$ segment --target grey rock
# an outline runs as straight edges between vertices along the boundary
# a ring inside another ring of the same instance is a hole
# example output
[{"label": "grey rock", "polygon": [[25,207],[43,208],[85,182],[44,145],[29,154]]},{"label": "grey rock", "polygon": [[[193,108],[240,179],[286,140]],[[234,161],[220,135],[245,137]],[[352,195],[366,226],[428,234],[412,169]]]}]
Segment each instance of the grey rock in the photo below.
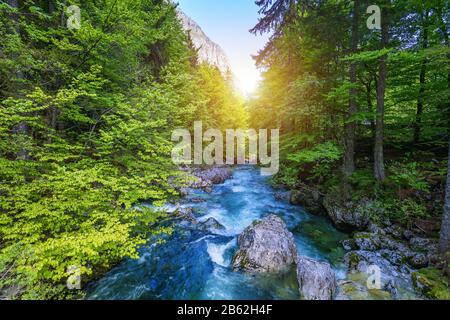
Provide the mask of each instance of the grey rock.
[{"label": "grey rock", "polygon": [[335,296],[334,300],[339,301],[348,301],[352,300],[350,296],[346,293],[344,288],[346,288],[349,286],[351,286],[352,282],[348,280],[341,280],[337,282],[337,292],[335,295]]},{"label": "grey rock", "polygon": [[232,172],[230,168],[226,167],[214,167],[207,169],[195,169],[193,173],[194,177],[190,182],[188,186],[194,189],[203,189],[205,192],[210,193],[213,191],[212,187],[216,184],[223,184],[224,182],[232,177]]},{"label": "grey rock", "polygon": [[194,224],[198,224],[198,222],[193,212],[193,209],[191,208],[177,208],[175,211],[175,217],[189,222]]},{"label": "grey rock", "polygon": [[243,232],[238,238],[238,243],[239,249],[234,256],[232,264],[234,270],[241,270],[247,272],[261,273],[264,272],[279,272],[294,264],[297,259],[297,251],[294,239],[293,234],[287,230],[286,226],[282,219],[274,215],[270,215],[264,219],[256,221]]},{"label": "grey rock", "polygon": [[299,289],[303,298],[307,300],[332,300],[336,290],[336,280],[334,272],[328,263],[320,262],[304,257],[299,257],[297,263],[297,276],[299,284]]},{"label": "grey rock", "polygon": [[205,192],[210,194],[211,193],[213,192],[213,188],[211,187],[205,187],[204,190]]},{"label": "grey rock", "polygon": [[405,264],[398,265],[392,262],[398,262],[398,256],[387,250],[383,251],[378,251],[374,252],[366,251],[354,251],[349,253],[344,257],[344,261],[347,266],[349,273],[367,273],[367,268],[370,266],[376,266],[380,268],[384,281],[403,279],[406,286],[412,287],[412,285],[410,277],[413,270],[404,265]]},{"label": "grey rock", "polygon": [[385,228],[385,232],[393,237],[397,239],[402,239],[403,237],[404,230],[399,226],[397,225],[392,225],[390,226]]},{"label": "grey rock", "polygon": [[392,298],[392,294],[386,289],[382,290],[369,290],[366,283],[359,281],[354,281],[347,279],[338,281],[338,287],[337,294],[334,300],[354,300],[358,301],[365,300],[389,300]]},{"label": "grey rock", "polygon": [[198,228],[201,230],[210,231],[216,231],[225,230],[225,227],[221,224],[215,219],[214,218],[210,218],[205,221],[198,224]]},{"label": "grey rock", "polygon": [[387,236],[385,237],[381,237],[381,246],[382,248],[390,250],[395,251],[402,256],[406,258],[410,258],[415,254],[409,248],[409,247],[402,242],[397,240],[395,240]]},{"label": "grey rock", "polygon": [[398,291],[397,286],[394,280],[390,280],[385,283],[383,290],[390,293],[392,298],[396,298],[398,294]]},{"label": "grey rock", "polygon": [[285,201],[290,200],[291,196],[291,192],[279,192],[275,193],[275,199],[278,201]]},{"label": "grey rock", "polygon": [[344,250],[349,251],[356,250],[358,249],[356,244],[354,240],[355,239],[347,239],[349,240],[345,240],[341,243],[344,249]]},{"label": "grey rock", "polygon": [[417,269],[426,268],[429,264],[429,258],[425,254],[419,253],[410,258],[408,262],[410,266]]},{"label": "grey rock", "polygon": [[362,208],[364,205],[359,205],[357,206],[351,203],[340,205],[330,199],[330,196],[327,196],[324,201],[324,206],[329,217],[338,229],[346,232],[361,231],[366,230],[369,224],[369,218]]},{"label": "grey rock", "polygon": [[323,206],[323,198],[317,190],[312,190],[303,189],[299,190],[293,190],[290,195],[290,203],[293,205],[298,205],[303,207],[308,212],[312,214],[319,215],[324,215],[326,212]]},{"label": "grey rock", "polygon": [[179,189],[179,193],[181,197],[185,197],[189,195],[189,191],[188,188],[183,188],[185,187]]},{"label": "grey rock", "polygon": [[412,258],[416,253],[412,251],[409,247],[399,240],[396,240],[391,237],[387,235],[367,233],[368,232],[363,232],[359,233],[354,233],[354,242],[357,250],[373,252],[377,252],[393,264],[398,266],[403,264],[407,260]]},{"label": "grey rock", "polygon": [[198,58],[199,62],[205,62],[209,64],[217,67],[222,73],[224,76],[230,69],[231,71],[231,66],[225,53],[221,47],[210,39],[203,31],[197,23],[181,11],[181,10],[177,9],[177,14],[181,22],[184,29],[190,32],[190,36],[195,46],[198,51]]},{"label": "grey rock", "polygon": [[360,283],[354,281],[348,280],[339,280],[337,283],[337,292],[334,300],[342,301],[357,300],[368,300],[370,297],[367,287]]},{"label": "grey rock", "polygon": [[382,223],[384,227],[388,227],[392,226],[392,222],[388,219],[386,218],[382,220]]},{"label": "grey rock", "polygon": [[195,203],[203,203],[206,201],[202,198],[194,198],[190,200],[192,201],[190,202]]},{"label": "grey rock", "polygon": [[401,266],[402,265],[404,260],[404,256],[403,256],[399,253],[398,252],[385,249],[379,251],[382,257],[386,259],[393,265],[397,266]]},{"label": "grey rock", "polygon": [[[346,254],[344,260],[350,275],[354,275],[357,280],[361,275],[368,274],[369,266],[375,266],[380,268],[382,279],[382,289],[379,293],[383,297],[385,293],[389,295],[394,299],[409,299],[412,297],[417,297],[417,293],[414,289],[413,281],[411,277],[415,269],[420,269],[428,266],[433,256],[433,253],[439,251],[435,241],[415,236],[415,234],[406,232],[400,227],[393,225],[386,227],[387,231],[385,234],[372,225],[369,225],[370,232],[365,232],[355,233],[353,241],[356,247],[356,251],[351,251]],[[346,283],[344,289],[349,292],[358,299],[366,297],[365,293],[357,288],[357,286]],[[342,294],[338,294],[338,297],[345,298]],[[348,250],[350,247],[349,242],[347,242]],[[409,242],[404,240],[409,238]],[[348,280],[354,280],[353,277]]]},{"label": "grey rock", "polygon": [[363,268],[367,261],[367,259],[363,253],[364,252],[358,251],[353,251],[348,253],[347,253],[344,258],[344,262],[347,267],[347,269],[349,273],[353,273],[360,272]]},{"label": "grey rock", "polygon": [[381,247],[381,241],[379,237],[370,233],[360,232],[362,233],[356,233],[354,236],[354,241],[357,249],[367,251],[375,251],[380,249]]},{"label": "grey rock", "polygon": [[418,237],[413,237],[415,238],[411,238],[409,243],[411,248],[416,251],[420,251],[425,252],[429,251],[430,247],[430,246],[435,244],[435,242],[430,239]]},{"label": "grey rock", "polygon": [[231,178],[232,174],[232,172],[230,168],[226,167],[213,167],[206,170],[201,170],[194,172],[194,175],[202,181],[208,185],[205,186],[211,186],[217,184],[222,184],[227,180]]},{"label": "grey rock", "polygon": [[368,232],[372,233],[373,234],[382,236],[386,235],[386,233],[383,228],[374,223],[370,223],[368,227]]},{"label": "grey rock", "polygon": [[407,240],[408,241],[409,241],[415,236],[414,232],[413,232],[409,230],[405,230],[403,233],[403,238]]},{"label": "grey rock", "polygon": [[194,189],[201,189],[212,188],[213,185],[211,181],[210,180],[206,180],[201,177],[196,177],[195,180],[190,183],[190,187]]}]

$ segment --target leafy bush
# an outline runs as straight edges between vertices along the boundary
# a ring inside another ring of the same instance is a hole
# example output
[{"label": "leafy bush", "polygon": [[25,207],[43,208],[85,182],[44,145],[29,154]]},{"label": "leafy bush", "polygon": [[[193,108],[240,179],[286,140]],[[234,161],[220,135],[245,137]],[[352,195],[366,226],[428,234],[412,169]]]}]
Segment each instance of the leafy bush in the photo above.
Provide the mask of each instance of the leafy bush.
[{"label": "leafy bush", "polygon": [[294,168],[281,164],[280,167],[279,173],[271,179],[271,184],[274,185],[280,185],[285,186],[290,188],[294,188],[299,182],[298,174],[298,170]]},{"label": "leafy bush", "polygon": [[373,170],[369,169],[359,169],[354,172],[354,174],[350,177],[350,181],[353,186],[353,194],[352,196],[355,201],[364,197],[373,197],[375,194],[376,181],[373,175]]},{"label": "leafy bush", "polygon": [[288,161],[292,162],[295,166],[300,167],[300,171],[305,170],[301,166],[305,167],[308,165],[312,166],[310,171],[310,175],[309,179],[314,180],[318,179],[323,181],[328,176],[329,176],[335,163],[341,159],[342,155],[342,149],[332,142],[325,142],[327,143],[320,144],[311,149],[307,149],[298,151],[287,156]]},{"label": "leafy bush", "polygon": [[382,202],[382,206],[386,217],[394,221],[398,221],[404,223],[410,227],[414,220],[418,218],[424,218],[428,217],[428,214],[425,205],[419,203],[412,199],[409,198],[404,200],[394,199],[387,199]]},{"label": "leafy bush", "polygon": [[415,162],[407,163],[401,163],[395,162],[390,166],[389,170],[390,174],[389,177],[389,181],[393,182],[398,189],[410,189],[419,191],[428,192],[429,190],[429,186],[425,179],[424,173],[420,170],[419,164]]}]

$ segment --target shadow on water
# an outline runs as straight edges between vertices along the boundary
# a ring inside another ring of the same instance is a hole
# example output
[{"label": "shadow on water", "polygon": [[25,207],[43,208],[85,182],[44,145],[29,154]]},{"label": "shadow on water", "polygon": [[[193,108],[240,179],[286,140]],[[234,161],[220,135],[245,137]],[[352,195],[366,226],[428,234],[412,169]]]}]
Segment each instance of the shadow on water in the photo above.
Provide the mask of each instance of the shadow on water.
[{"label": "shadow on water", "polygon": [[[233,272],[230,268],[232,257],[237,248],[237,236],[255,220],[273,213],[283,218],[289,228],[294,234],[298,250],[301,255],[330,262],[334,267],[339,277],[345,275],[341,264],[344,253],[339,242],[347,237],[335,229],[325,218],[309,215],[299,207],[275,199],[275,191],[267,184],[267,179],[259,175],[259,169],[252,167],[238,167],[233,174],[233,178],[220,185],[216,186],[210,195],[197,191],[185,200],[184,206],[192,207],[200,222],[213,218],[225,227],[225,231],[211,232],[197,230],[188,225],[176,225],[174,234],[166,237],[164,245],[157,245],[150,243],[140,249],[141,258],[137,260],[127,260],[112,270],[102,279],[89,285],[87,292],[87,299],[129,300],[174,299],[192,300],[225,299],[249,300],[260,299],[282,299],[287,300],[300,299],[294,267],[281,274],[249,275]],[[202,197],[206,201],[199,203],[191,199]]]}]

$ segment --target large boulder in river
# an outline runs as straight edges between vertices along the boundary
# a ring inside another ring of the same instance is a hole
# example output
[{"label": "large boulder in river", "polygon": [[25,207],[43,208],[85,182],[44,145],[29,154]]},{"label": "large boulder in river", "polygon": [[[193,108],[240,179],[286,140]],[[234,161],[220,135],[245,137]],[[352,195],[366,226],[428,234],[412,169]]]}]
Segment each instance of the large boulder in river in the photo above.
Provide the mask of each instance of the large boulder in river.
[{"label": "large boulder in river", "polygon": [[194,172],[194,174],[199,180],[203,181],[203,184],[215,185],[216,184],[222,184],[227,180],[231,178],[232,174],[232,172],[230,168],[226,167],[216,167],[218,166],[203,170],[199,170]]},{"label": "large boulder in river", "polygon": [[282,219],[275,215],[271,215],[266,218],[255,222],[250,226],[239,236],[238,241],[239,249],[233,259],[233,270],[240,270],[248,272],[279,272],[294,264],[297,258],[297,251],[294,239],[293,234],[287,230],[286,226]]},{"label": "large boulder in river", "polygon": [[189,222],[193,224],[197,224],[198,223],[197,219],[194,214],[193,208],[179,207],[175,209],[174,214],[176,218],[181,220]]},{"label": "large boulder in river", "polygon": [[214,231],[222,231],[226,229],[226,228],[215,219],[211,217],[205,221],[199,223],[198,227],[200,230],[213,232]]},{"label": "large boulder in river", "polygon": [[307,300],[332,300],[336,290],[336,281],[335,274],[330,265],[330,264],[324,262],[320,262],[304,257],[299,257],[297,261],[297,276],[299,284],[299,289],[303,298]]},{"label": "large boulder in river", "polygon": [[368,212],[367,208],[370,204],[368,202],[364,202],[359,204],[350,203],[340,204],[329,197],[331,196],[326,196],[323,203],[329,217],[338,229],[345,232],[362,231],[366,230],[369,225],[370,220],[367,212]]}]

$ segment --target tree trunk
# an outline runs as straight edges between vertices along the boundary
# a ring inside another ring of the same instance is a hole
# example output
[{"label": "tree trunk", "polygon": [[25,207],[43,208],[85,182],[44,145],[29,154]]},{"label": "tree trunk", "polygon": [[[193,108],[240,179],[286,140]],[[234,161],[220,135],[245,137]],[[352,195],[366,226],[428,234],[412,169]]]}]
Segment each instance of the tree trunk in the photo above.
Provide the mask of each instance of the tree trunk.
[{"label": "tree trunk", "polygon": [[[48,123],[49,127],[56,131],[57,128],[57,119],[59,114],[59,110],[56,107],[52,106],[47,110],[47,115]],[[56,5],[55,0],[48,0],[48,14],[53,15],[56,9]],[[54,84],[54,88],[59,88],[59,80],[56,80],[56,84]],[[50,136],[47,140],[47,143],[51,144],[52,143],[52,139]],[[63,24],[62,18],[60,22],[61,26],[65,26]]]},{"label": "tree trunk", "polygon": [[[442,9],[440,6],[437,11],[438,11],[439,18],[440,22],[440,29],[442,33],[444,42],[446,46],[450,46],[450,43],[448,35],[447,24],[443,16]],[[446,105],[445,103],[444,106],[444,113],[446,114],[447,118],[447,132],[450,139],[450,93],[449,95]],[[449,93],[450,91],[450,73],[448,73],[448,85]],[[447,58],[450,63],[450,53],[449,55],[448,53]]]},{"label": "tree trunk", "polygon": [[[424,105],[424,100],[426,79],[427,63],[427,58],[424,58],[421,66],[420,77],[420,86],[418,98],[417,109],[416,117],[414,127],[414,143],[416,144],[420,142],[422,125],[422,120]],[[422,23],[422,49],[428,49],[428,20],[429,12],[427,11],[424,18],[422,18],[423,22]]]},{"label": "tree trunk", "polygon": [[[20,29],[18,23],[18,15],[14,13],[12,14],[11,15],[11,19],[13,22],[14,28],[13,28],[15,32],[19,33],[20,31]],[[15,9],[18,9],[19,7],[19,1],[17,0],[8,0],[7,3],[9,6]]]},{"label": "tree trunk", "polygon": [[[380,59],[379,66],[379,76],[377,88],[377,104],[376,127],[376,132],[374,152],[374,175],[376,180],[380,182],[384,181],[386,177],[384,161],[384,125],[385,103],[386,80],[387,76],[387,55],[383,55]],[[390,1],[388,0],[385,7],[382,8],[381,37],[381,49],[387,48],[389,40],[389,25],[388,18],[389,20],[388,6],[390,5]]]},{"label": "tree trunk", "polygon": [[[371,114],[373,114],[374,109],[373,111],[372,92],[372,81],[370,78],[367,83],[365,85],[366,91],[367,111]],[[371,135],[374,142],[375,138],[375,134],[376,130],[375,120],[372,116],[370,119],[370,121]]]},{"label": "tree trunk", "polygon": [[[447,266],[449,262],[448,252],[450,252],[450,143],[449,144],[449,159],[447,179],[446,190],[446,194],[444,208],[442,223],[440,241],[440,250],[443,255],[447,257]],[[445,21],[443,17],[442,10],[439,10],[438,14],[441,21],[441,26],[440,28],[442,32],[445,44],[448,46],[450,45],[448,37],[448,33],[447,28]],[[450,142],[450,103],[450,102],[445,103],[448,123],[448,138]],[[448,86],[450,90],[450,72],[448,75]],[[446,57],[450,60],[450,54]]]},{"label": "tree trunk", "polygon": [[449,154],[448,171],[446,189],[446,193],[444,209],[442,223],[440,241],[440,250],[443,255],[447,254],[450,250],[450,142],[449,145]]},{"label": "tree trunk", "polygon": [[[25,122],[21,122],[12,128],[12,132],[17,138],[17,143],[20,147],[20,150],[17,152],[16,157],[17,160],[28,160],[28,152],[24,144],[25,137],[29,134],[29,130],[28,126]],[[16,97],[20,97],[22,93],[22,82],[25,77],[20,69],[14,73],[14,77],[17,82],[15,89],[17,93]],[[14,33],[20,34],[20,30],[18,16],[17,14],[12,14],[11,18],[13,26],[14,26],[12,32]],[[17,9],[19,8],[19,0],[8,0],[7,2],[10,7]]]},{"label": "tree trunk", "polygon": [[[348,119],[345,125],[345,144],[344,167],[344,175],[346,180],[355,172],[355,137],[356,125],[354,121],[349,122]],[[357,113],[357,97],[358,91],[354,87],[357,83],[357,63],[353,62],[350,66],[349,74],[352,87],[349,93],[349,106],[348,115],[350,119]],[[352,24],[351,49],[351,53],[356,53],[358,48],[359,36],[358,32],[359,18],[360,0],[354,0],[354,6]],[[345,183],[346,187],[347,183]]]},{"label": "tree trunk", "polygon": [[420,142],[421,137],[422,121],[424,105],[425,84],[426,80],[426,69],[427,63],[428,62],[424,61],[422,63],[420,75],[420,86],[418,99],[416,116],[414,126],[414,141],[413,139],[414,144],[416,144]]},{"label": "tree trunk", "polygon": [[55,10],[56,8],[55,3],[54,1],[56,0],[48,0],[48,11],[50,14],[54,14],[53,13]]}]

